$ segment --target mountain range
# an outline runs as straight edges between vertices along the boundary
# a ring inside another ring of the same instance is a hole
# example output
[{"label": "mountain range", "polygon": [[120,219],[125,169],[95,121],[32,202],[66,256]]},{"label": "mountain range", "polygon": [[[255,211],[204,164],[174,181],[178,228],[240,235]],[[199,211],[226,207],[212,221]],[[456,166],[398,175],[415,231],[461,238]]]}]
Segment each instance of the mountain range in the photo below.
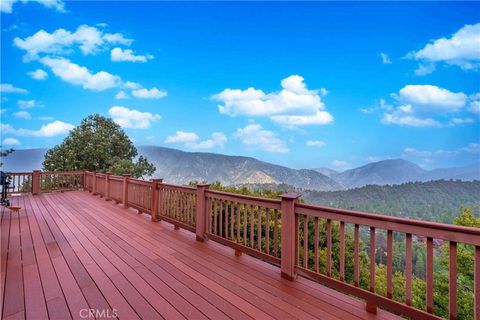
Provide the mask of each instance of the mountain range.
[{"label": "mountain range", "polygon": [[[462,180],[467,181],[480,180],[480,165],[476,164],[464,167],[454,168],[442,168],[431,170],[425,170],[412,162],[402,159],[395,159],[378,161],[356,168],[340,172],[328,168],[306,169],[294,169],[261,161],[254,158],[248,157],[196,152],[186,152],[175,149],[155,146],[139,146],[137,150],[156,166],[157,170],[154,176],[163,178],[168,183],[185,184],[191,181],[219,181],[225,185],[283,184],[296,188],[323,191],[341,190],[361,187],[367,185],[389,185],[415,181],[446,180]],[[41,169],[43,159],[47,149],[20,149],[2,159],[4,170],[14,172]]]}]

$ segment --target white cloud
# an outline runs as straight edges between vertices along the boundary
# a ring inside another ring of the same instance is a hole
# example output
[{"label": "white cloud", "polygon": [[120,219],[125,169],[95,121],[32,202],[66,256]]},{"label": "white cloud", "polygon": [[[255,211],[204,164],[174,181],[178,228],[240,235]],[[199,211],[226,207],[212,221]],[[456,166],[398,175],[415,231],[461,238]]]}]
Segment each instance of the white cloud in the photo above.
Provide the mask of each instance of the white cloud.
[{"label": "white cloud", "polygon": [[251,87],[245,90],[235,89],[226,89],[219,93],[211,96],[211,98],[222,103],[218,106],[220,113],[232,116],[242,115],[253,116],[264,116],[268,117],[273,121],[286,126],[296,126],[316,124],[327,124],[333,122],[333,117],[325,110],[325,106],[321,99],[321,95],[326,95],[327,91],[323,88],[319,90],[308,90],[303,78],[297,75],[293,75],[281,80],[282,90],[278,92],[267,93]]},{"label": "white cloud", "polygon": [[14,138],[5,138],[2,143],[2,145],[8,146],[15,145],[19,145],[21,144],[19,140]]},{"label": "white cloud", "polygon": [[5,13],[12,13],[13,11],[13,5],[18,2],[26,3],[31,2],[35,2],[41,4],[45,7],[54,9],[59,12],[65,12],[65,3],[61,0],[4,0],[0,1],[0,12]]},{"label": "white cloud", "polygon": [[41,69],[35,69],[37,70],[26,73],[33,79],[38,80],[43,80],[47,78],[48,76],[47,72]]},{"label": "white cloud", "polygon": [[326,145],[327,144],[323,141],[317,140],[309,140],[307,141],[306,142],[306,146],[313,147],[322,147]]},{"label": "white cloud", "polygon": [[261,125],[257,124],[250,124],[243,128],[238,128],[235,135],[242,140],[243,143],[249,146],[255,146],[265,151],[269,152],[273,152],[284,153],[289,152],[287,145],[274,133],[272,131],[264,130]]},{"label": "white cloud", "polygon": [[120,91],[115,95],[115,99],[128,99],[129,97],[124,91]]},{"label": "white cloud", "polygon": [[209,149],[217,146],[219,147],[223,147],[227,141],[227,138],[224,133],[220,132],[216,132],[212,133],[211,137],[212,138],[200,141],[200,137],[196,133],[192,132],[177,131],[175,135],[169,136],[165,139],[165,143],[174,143],[183,144],[185,147],[195,149]]},{"label": "white cloud", "polygon": [[423,112],[444,112],[448,113],[458,111],[466,104],[467,97],[463,92],[455,93],[446,89],[431,85],[407,85],[400,90],[398,95],[394,97],[403,104],[409,104],[413,105],[417,108],[421,108]]},{"label": "white cloud", "polygon": [[167,92],[163,90],[160,90],[154,87],[155,88],[149,89],[144,89],[146,88],[134,90],[133,89],[132,94],[133,96],[138,98],[147,99],[159,99],[164,97],[167,96]]},{"label": "white cloud", "polygon": [[100,71],[96,73],[92,73],[85,67],[83,67],[71,62],[67,59],[63,58],[55,58],[45,57],[40,59],[41,63],[49,67],[54,74],[65,81],[75,85],[81,85],[84,89],[88,89],[97,91],[101,91],[118,86],[120,85],[121,81],[120,77],[111,74],[105,71]]},{"label": "white cloud", "polygon": [[34,100],[19,100],[18,99],[17,104],[21,109],[27,109],[34,108],[36,105],[36,101]]},{"label": "white cloud", "polygon": [[333,160],[331,163],[331,165],[335,168],[340,170],[344,170],[350,168],[350,164],[348,162],[341,160]]},{"label": "white cloud", "polygon": [[108,113],[117,124],[124,128],[145,129],[149,127],[152,123],[161,119],[161,116],[157,114],[153,114],[149,112],[142,112],[138,110],[133,109],[129,109],[123,106],[114,106],[109,109]]},{"label": "white cloud", "polygon": [[381,52],[380,55],[383,64],[392,64],[392,62],[389,57],[386,53]]},{"label": "white cloud", "polygon": [[408,116],[399,114],[384,114],[384,115],[381,121],[386,124],[394,124],[402,126],[421,127],[440,127],[441,123],[431,118],[420,118],[412,116]]},{"label": "white cloud", "polygon": [[31,118],[31,114],[28,112],[24,110],[20,110],[22,111],[15,112],[13,113],[14,117],[23,119],[28,120],[32,119]]},{"label": "white cloud", "polygon": [[71,130],[75,127],[71,124],[60,121],[57,120],[47,124],[41,126],[40,130],[23,129],[23,128],[16,129],[11,126],[7,124],[1,124],[1,130],[2,134],[14,134],[20,136],[46,137],[50,137],[67,134]]},{"label": "white cloud", "polygon": [[0,92],[5,93],[13,93],[28,94],[28,90],[21,88],[19,88],[7,83],[4,83],[0,84]]},{"label": "white cloud", "polygon": [[470,112],[480,116],[480,92],[469,96],[470,100],[470,103],[468,109]]},{"label": "white cloud", "polygon": [[451,125],[455,125],[470,124],[474,123],[476,121],[472,118],[453,118],[451,121]]},{"label": "white cloud", "polygon": [[415,75],[420,76],[422,76],[430,74],[434,72],[436,68],[435,64],[431,63],[427,64],[419,64],[419,65],[415,71],[414,70]]},{"label": "white cloud", "polygon": [[442,149],[434,151],[416,150],[418,149],[408,147],[404,149],[402,157],[406,157],[429,158],[449,158],[457,156],[464,154],[472,154],[476,155],[480,154],[480,143],[471,143],[467,145],[454,150],[442,150]]},{"label": "white cloud", "polygon": [[128,61],[131,62],[147,62],[147,60],[153,59],[153,56],[149,54],[145,55],[135,55],[133,51],[131,49],[127,49],[123,50],[118,47],[111,50],[111,61],[120,62]]},{"label": "white cloud", "polygon": [[416,60],[424,62],[428,64],[443,63],[450,65],[455,65],[465,70],[473,69],[477,70],[480,66],[480,23],[472,25],[466,25],[453,34],[450,38],[443,37],[435,40],[428,44],[422,49],[418,51],[409,53],[407,56]]},{"label": "white cloud", "polygon": [[451,114],[455,114],[463,110],[468,100],[467,95],[461,92],[455,93],[443,88],[431,85],[407,85],[400,90],[398,94],[391,94],[395,102],[395,106],[389,106],[385,104],[379,109],[386,110],[381,121],[386,124],[394,124],[403,126],[422,127],[440,127],[445,125],[454,125],[468,122],[458,120],[452,120],[446,124],[441,121]]},{"label": "white cloud", "polygon": [[40,30],[33,35],[22,39],[17,36],[14,40],[15,46],[26,51],[24,58],[27,61],[39,58],[39,54],[52,54],[61,55],[71,53],[73,46],[78,45],[81,51],[84,55],[95,54],[111,44],[119,44],[130,45],[133,40],[125,38],[122,34],[105,34],[97,28],[86,25],[80,25],[75,32],[71,32],[64,29],[58,29],[51,33],[44,30]]},{"label": "white cloud", "polygon": [[127,81],[123,83],[122,87],[126,89],[139,89],[143,87],[138,83],[130,81]]}]

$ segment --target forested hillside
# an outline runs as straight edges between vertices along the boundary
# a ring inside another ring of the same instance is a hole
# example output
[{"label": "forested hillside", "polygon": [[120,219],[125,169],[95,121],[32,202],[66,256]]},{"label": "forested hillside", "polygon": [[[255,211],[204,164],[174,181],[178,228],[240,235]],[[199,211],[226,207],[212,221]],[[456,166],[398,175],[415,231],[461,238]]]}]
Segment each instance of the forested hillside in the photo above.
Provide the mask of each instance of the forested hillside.
[{"label": "forested hillside", "polygon": [[480,181],[451,181],[440,180],[436,181],[407,183],[399,185],[387,186],[370,185],[360,188],[343,191],[322,192],[312,191],[304,191],[304,202],[333,207],[371,212],[396,216],[416,218],[439,222],[452,223],[454,217],[458,214],[460,206],[473,207],[480,205]]}]

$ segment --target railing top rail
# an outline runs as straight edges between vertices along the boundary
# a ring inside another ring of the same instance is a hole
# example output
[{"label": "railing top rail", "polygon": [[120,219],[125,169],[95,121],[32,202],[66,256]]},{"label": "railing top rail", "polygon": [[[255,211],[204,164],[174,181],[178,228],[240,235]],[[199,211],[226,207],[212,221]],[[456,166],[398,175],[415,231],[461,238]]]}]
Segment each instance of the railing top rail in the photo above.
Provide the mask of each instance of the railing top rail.
[{"label": "railing top rail", "polygon": [[83,171],[40,171],[40,174],[43,175],[54,175],[52,174],[59,175],[77,175],[82,174],[85,172]]},{"label": "railing top rail", "polygon": [[211,190],[207,189],[205,192],[206,195],[211,197],[212,196],[217,196],[220,198],[236,198],[236,200],[244,200],[252,202],[258,202],[263,205],[265,204],[269,204],[275,206],[280,206],[281,202],[281,200],[271,199],[267,198],[257,197],[245,195],[233,193],[224,192],[215,190]]},{"label": "railing top rail", "polygon": [[[300,203],[295,205],[299,209],[303,208],[318,211],[359,218],[369,219],[377,221],[382,221],[387,223],[394,223],[413,226],[446,231],[463,233],[480,236],[480,228],[468,227],[450,224],[446,224],[428,221],[417,220],[409,218],[404,218],[384,215],[366,212],[334,208]],[[388,229],[388,224],[384,227]]]},{"label": "railing top rail", "polygon": [[161,188],[171,188],[179,190],[192,191],[196,191],[196,189],[195,187],[183,186],[171,184],[161,183]]},{"label": "railing top rail", "polygon": [[146,186],[150,187],[151,185],[151,181],[137,179],[133,178],[129,178],[128,181],[130,183],[138,185]]}]

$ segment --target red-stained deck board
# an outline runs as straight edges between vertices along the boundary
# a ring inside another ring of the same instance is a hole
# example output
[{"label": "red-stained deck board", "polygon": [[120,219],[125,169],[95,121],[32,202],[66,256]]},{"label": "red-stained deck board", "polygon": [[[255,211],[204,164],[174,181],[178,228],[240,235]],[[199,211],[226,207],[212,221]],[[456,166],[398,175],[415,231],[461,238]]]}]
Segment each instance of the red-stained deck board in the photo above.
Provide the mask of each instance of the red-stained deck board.
[{"label": "red-stained deck board", "polygon": [[[207,242],[211,245],[215,246],[214,250],[205,248],[205,244],[192,241],[182,241],[185,236],[190,236],[191,234],[187,232],[182,235],[183,232],[172,232],[158,231],[158,224],[151,224],[125,211],[121,210],[120,214],[124,215],[129,221],[117,220],[119,219],[112,220],[110,215],[114,214],[117,208],[105,203],[102,210],[97,210],[91,217],[95,219],[105,216],[105,223],[109,225],[122,225],[116,228],[128,228],[129,233],[137,230],[144,234],[146,228],[153,231],[146,236],[145,240],[150,242],[166,244],[177,251],[182,251],[180,247],[187,248],[186,251],[190,256],[197,255],[211,259],[215,256],[218,258],[223,258],[232,265],[224,267],[233,273],[238,271],[241,265],[237,262],[244,261],[249,264],[259,264],[260,268],[246,268],[251,272],[257,272],[257,270],[272,269],[270,276],[266,281],[270,284],[274,284],[281,283],[279,288],[284,288],[286,283],[289,286],[299,286],[298,282],[291,282],[278,278],[278,268],[264,263],[256,259],[245,256],[240,261],[236,259],[231,259],[231,249],[212,242]],[[286,296],[285,299],[291,302],[293,301],[293,305],[298,305],[298,301],[305,300],[310,301],[312,306],[316,306],[321,305],[330,310],[339,318],[366,318],[370,319],[391,318],[392,314],[379,310],[378,316],[374,316],[366,312],[364,303],[360,301],[350,298],[338,292],[316,284],[312,282],[316,288],[321,288],[322,291],[309,295],[301,291],[294,295]],[[82,206],[87,207],[91,206],[92,210],[97,204],[93,204],[84,198],[80,197],[75,200],[82,203]],[[260,276],[256,279],[248,275],[245,277],[257,284],[262,282],[265,277]],[[339,299],[345,301],[346,305],[341,309],[337,308]],[[269,290],[275,294],[283,293],[283,290]],[[224,251],[226,255],[219,255],[217,251]],[[172,226],[165,224],[166,228],[170,231]],[[322,299],[314,298],[321,295]],[[85,207],[86,212],[91,210]],[[223,264],[219,261],[215,262]]]},{"label": "red-stained deck board", "polygon": [[2,306],[1,313],[3,319],[79,318],[80,309],[89,308],[100,310],[115,309],[120,319],[208,319],[393,319],[398,317],[382,310],[376,315],[367,313],[363,302],[308,280],[300,278],[293,282],[280,278],[279,268],[246,255],[236,257],[232,249],[211,241],[202,243],[195,241],[195,234],[184,230],[174,230],[171,224],[163,222],[152,223],[148,217],[83,192],[66,192],[30,196],[14,197],[14,203],[22,207],[21,213],[13,213],[2,208],[1,230]]}]

